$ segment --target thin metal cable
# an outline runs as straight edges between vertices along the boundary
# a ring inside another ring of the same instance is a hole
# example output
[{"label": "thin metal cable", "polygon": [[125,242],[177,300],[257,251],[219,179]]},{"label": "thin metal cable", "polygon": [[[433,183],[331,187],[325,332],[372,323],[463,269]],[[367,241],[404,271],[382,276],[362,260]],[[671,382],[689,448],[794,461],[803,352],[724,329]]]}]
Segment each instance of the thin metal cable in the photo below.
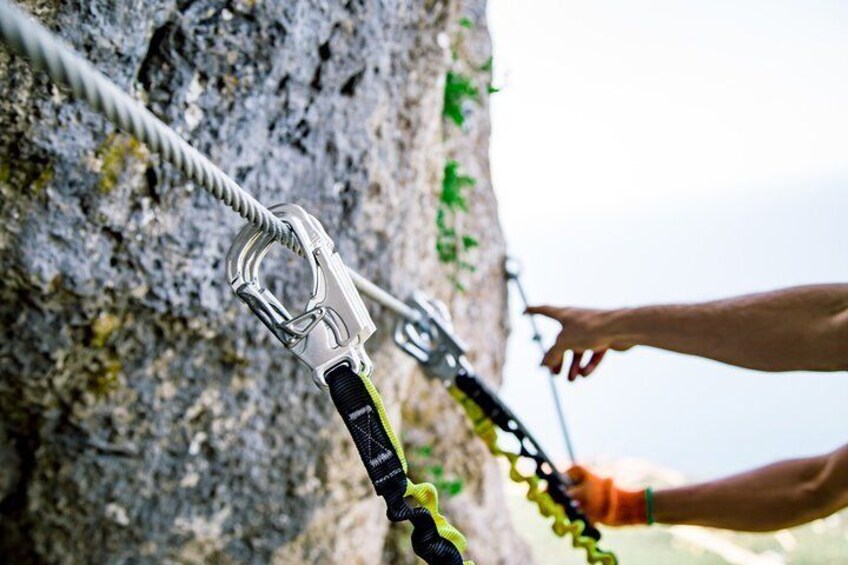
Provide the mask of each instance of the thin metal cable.
[{"label": "thin metal cable", "polygon": [[[575,464],[576,460],[572,442],[566,422],[564,411],[554,375],[551,374],[548,380],[556,409],[562,437],[571,463]],[[524,289],[519,277],[518,269],[507,264],[505,270],[508,279],[513,281],[518,290],[520,298],[526,309],[529,305]],[[535,320],[535,316],[530,316],[529,319],[533,334],[532,339],[538,344],[543,356],[547,352],[542,342],[542,337]],[[507,262],[514,261],[514,260],[508,258]]]},{"label": "thin metal cable", "polygon": [[399,316],[411,322],[418,322],[422,316],[419,312],[413,309],[402,301],[367,279],[349,267],[348,270],[355,285],[360,291],[364,295],[379,303]]},{"label": "thin metal cable", "polygon": [[[303,254],[299,244],[290,228],[202,154],[191,146],[173,130],[117,86],[48,30],[6,0],[0,0],[0,36],[12,49],[30,60],[34,68],[46,72],[56,83],[68,86],[76,97],[83,100],[123,130],[131,134],[180,170],[206,190],[260,229],[273,235],[282,245],[296,253]],[[401,301],[354,271],[350,270],[353,281],[362,293],[398,315],[412,321],[418,321],[419,315]]]},{"label": "thin metal cable", "polygon": [[68,86],[76,97],[85,101],[119,127],[134,136],[175,166],[214,196],[228,205],[251,223],[271,234],[289,249],[299,253],[299,245],[288,227],[244,190],[232,179],[186,142],[174,131],[69,48],[54,37],[49,31],[4,0],[0,0],[0,30],[5,41],[15,50],[29,58],[35,68],[47,72],[55,82]]}]

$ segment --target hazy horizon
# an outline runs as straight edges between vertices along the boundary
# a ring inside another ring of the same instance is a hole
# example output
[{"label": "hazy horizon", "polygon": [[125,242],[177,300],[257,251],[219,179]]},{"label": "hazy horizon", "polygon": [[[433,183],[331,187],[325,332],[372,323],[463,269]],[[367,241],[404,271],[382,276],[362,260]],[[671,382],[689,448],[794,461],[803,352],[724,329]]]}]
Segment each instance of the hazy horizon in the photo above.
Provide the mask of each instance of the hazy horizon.
[{"label": "hazy horizon", "polygon": [[[698,301],[800,284],[848,281],[848,263],[844,258],[848,176],[848,73],[843,62],[848,54],[848,7],[833,2],[682,5],[670,2],[632,3],[531,2],[523,5],[493,0],[488,17],[494,41],[496,85],[504,86],[493,98],[492,176],[509,248],[524,263],[524,281],[533,302],[608,307],[661,302]],[[848,442],[844,404],[848,396],[848,373],[766,375],[699,359],[639,348],[624,354],[611,354],[591,379],[561,386],[578,458],[637,456],[704,478],[783,458],[818,453]],[[540,357],[515,304],[505,377],[504,396],[558,459],[564,456],[544,372],[536,368]],[[548,342],[555,336],[555,326],[545,325]]]}]

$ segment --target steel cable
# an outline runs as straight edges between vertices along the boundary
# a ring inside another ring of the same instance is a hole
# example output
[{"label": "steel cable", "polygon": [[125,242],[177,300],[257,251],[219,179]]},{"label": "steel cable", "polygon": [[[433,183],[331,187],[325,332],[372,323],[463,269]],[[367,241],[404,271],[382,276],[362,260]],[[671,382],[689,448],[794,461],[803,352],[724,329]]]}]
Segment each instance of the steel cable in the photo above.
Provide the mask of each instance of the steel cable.
[{"label": "steel cable", "polygon": [[[29,59],[34,68],[45,72],[57,83],[68,87],[76,97],[84,101],[120,128],[135,137],[176,167],[213,196],[230,207],[246,220],[272,235],[294,253],[303,254],[291,229],[211,161],[190,145],[178,134],[40,24],[6,0],[0,0],[0,37],[15,51]],[[363,294],[398,315],[411,321],[417,321],[420,315],[391,294],[349,268],[354,283]]]}]

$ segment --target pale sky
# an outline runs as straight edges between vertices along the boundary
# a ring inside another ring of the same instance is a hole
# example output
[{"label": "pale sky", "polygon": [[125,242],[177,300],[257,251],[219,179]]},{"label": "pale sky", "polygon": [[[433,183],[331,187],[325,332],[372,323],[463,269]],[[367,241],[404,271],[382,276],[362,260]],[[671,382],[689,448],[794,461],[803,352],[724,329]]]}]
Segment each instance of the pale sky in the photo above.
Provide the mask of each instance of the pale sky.
[{"label": "pale sky", "polygon": [[[848,206],[848,4],[833,1],[590,2],[490,0],[489,21],[495,48],[495,83],[504,89],[492,97],[492,168],[502,221],[511,251],[524,262],[526,287],[534,301],[587,306],[613,306],[708,299],[805,283],[848,281],[846,220]],[[700,476],[710,476],[783,457],[813,453],[848,443],[848,374],[765,375],[671,354],[639,349],[609,357],[590,380],[562,388],[579,458],[638,456]],[[563,454],[544,380],[526,323],[515,317],[506,376],[506,398],[556,455]]]}]

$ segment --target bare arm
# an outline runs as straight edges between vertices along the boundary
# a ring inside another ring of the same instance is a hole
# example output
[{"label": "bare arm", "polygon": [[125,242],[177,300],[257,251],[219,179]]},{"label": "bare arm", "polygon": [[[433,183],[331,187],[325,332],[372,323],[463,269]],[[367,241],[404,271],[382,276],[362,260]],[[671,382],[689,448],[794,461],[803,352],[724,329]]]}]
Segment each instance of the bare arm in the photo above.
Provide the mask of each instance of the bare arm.
[{"label": "bare arm", "polygon": [[848,370],[848,284],[829,284],[793,288],[698,304],[653,306],[612,310],[597,310],[543,306],[528,309],[528,313],[542,314],[559,320],[564,328],[542,363],[558,373],[561,369],[565,352],[574,351],[569,377],[573,379],[579,374],[588,375],[600,359],[594,360],[587,367],[579,364],[585,351],[603,352],[608,349],[624,350],[639,344],[704,357],[747,368],[768,371],[810,370],[817,371]]},{"label": "bare arm", "polygon": [[784,461],[744,473],[708,483],[658,491],[654,495],[654,517],[657,522],[671,524],[690,524],[744,531],[770,531],[791,527],[830,515],[848,505],[848,444],[832,453],[822,456]]}]

